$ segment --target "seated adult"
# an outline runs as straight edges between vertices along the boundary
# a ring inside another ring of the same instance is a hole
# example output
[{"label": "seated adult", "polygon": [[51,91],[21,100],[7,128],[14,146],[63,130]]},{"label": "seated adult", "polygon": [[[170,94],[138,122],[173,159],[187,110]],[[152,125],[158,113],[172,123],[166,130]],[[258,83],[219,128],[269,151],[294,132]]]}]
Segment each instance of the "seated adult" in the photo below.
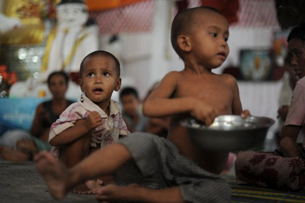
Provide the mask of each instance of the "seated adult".
[{"label": "seated adult", "polygon": [[276,150],[276,153],[257,152],[253,151],[241,152],[238,155],[236,161],[236,177],[238,183],[243,183],[286,190],[297,190],[305,188],[305,140],[303,140],[303,144],[297,144],[297,138],[299,133],[305,125],[305,108],[304,104],[305,100],[305,51],[305,23],[301,23],[300,25],[293,28],[288,37],[288,51],[290,64],[294,71],[294,74],[299,78],[294,89],[291,103],[289,107],[288,114],[283,128],[282,129],[282,138],[280,142],[280,150]]},{"label": "seated adult", "polygon": [[68,88],[68,83],[69,79],[66,73],[62,71],[55,71],[50,74],[47,80],[48,87],[52,95],[52,99],[41,103],[37,107],[35,113],[34,119],[32,124],[30,132],[23,130],[11,130],[7,131],[1,136],[0,141],[0,154],[1,158],[5,160],[18,161],[23,161],[30,160],[33,154],[37,153],[39,151],[46,150],[48,151],[52,148],[48,142],[48,138],[51,125],[58,119],[60,115],[73,101],[68,100],[64,97]]}]

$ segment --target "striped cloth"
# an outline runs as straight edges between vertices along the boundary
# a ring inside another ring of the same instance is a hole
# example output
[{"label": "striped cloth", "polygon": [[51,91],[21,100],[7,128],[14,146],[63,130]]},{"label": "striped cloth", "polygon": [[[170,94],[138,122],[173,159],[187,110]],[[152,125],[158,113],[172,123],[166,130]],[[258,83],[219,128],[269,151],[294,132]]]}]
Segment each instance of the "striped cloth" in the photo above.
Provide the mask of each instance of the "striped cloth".
[{"label": "striped cloth", "polygon": [[236,182],[236,178],[233,176],[228,176],[224,177],[226,178],[232,189],[231,202],[237,203],[254,202],[299,202],[297,203],[305,202],[305,190],[295,191],[284,190],[279,190],[263,187],[254,186],[246,185],[241,185]]},{"label": "striped cloth", "polygon": [[183,199],[188,202],[229,202],[231,193],[231,189],[226,180],[217,175],[208,172],[199,167],[192,161],[181,155],[176,147],[168,140],[151,134],[143,133],[134,133],[130,136],[118,141],[127,147],[131,153],[135,161],[127,164],[118,170],[115,175],[116,183],[120,185],[127,185],[132,183],[136,183],[149,188],[157,189],[176,186],[180,186],[180,191]]}]

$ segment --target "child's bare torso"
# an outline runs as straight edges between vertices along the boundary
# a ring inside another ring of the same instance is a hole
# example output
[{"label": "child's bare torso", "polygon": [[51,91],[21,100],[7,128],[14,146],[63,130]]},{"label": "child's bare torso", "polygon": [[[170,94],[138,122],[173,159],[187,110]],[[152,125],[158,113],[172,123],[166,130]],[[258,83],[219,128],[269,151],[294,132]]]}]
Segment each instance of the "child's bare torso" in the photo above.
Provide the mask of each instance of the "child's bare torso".
[{"label": "child's bare torso", "polygon": [[[223,75],[206,74],[204,75],[191,75],[187,76],[182,73],[183,77],[179,77],[177,84],[175,93],[173,96],[174,98],[187,97],[195,97],[212,106],[221,109],[220,114],[232,114],[232,108],[233,98],[234,94],[232,88],[227,82],[227,76]],[[187,128],[186,129],[180,125],[180,121],[185,118],[191,116],[188,114],[179,114],[171,117],[168,138],[170,140],[175,144],[183,155],[189,158],[197,163],[201,167],[208,171],[218,174],[224,169],[228,157],[228,153],[213,153],[202,150],[194,146],[188,136]]]}]

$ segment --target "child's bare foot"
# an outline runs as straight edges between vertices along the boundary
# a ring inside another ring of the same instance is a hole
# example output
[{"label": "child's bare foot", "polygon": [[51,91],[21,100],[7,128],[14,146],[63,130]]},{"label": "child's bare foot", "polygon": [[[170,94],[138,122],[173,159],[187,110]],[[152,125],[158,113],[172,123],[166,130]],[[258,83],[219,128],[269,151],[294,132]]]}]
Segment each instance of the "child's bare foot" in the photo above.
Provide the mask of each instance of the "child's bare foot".
[{"label": "child's bare foot", "polygon": [[30,155],[29,154],[18,151],[15,150],[8,147],[0,147],[0,157],[4,160],[12,161],[17,162],[21,162],[26,161],[30,159]]},{"label": "child's bare foot", "polygon": [[85,182],[87,183],[85,183],[87,187],[88,188],[89,188],[92,193],[92,194],[96,194],[99,188],[103,187],[104,185],[105,187],[105,182],[101,181],[103,180],[97,179],[99,180],[89,180]]},{"label": "child's bare foot", "polygon": [[73,189],[72,188],[72,193],[79,194],[93,194],[93,192],[85,185],[87,184],[81,184],[77,186]]},{"label": "child's bare foot", "polygon": [[144,187],[137,184],[130,184],[128,187],[124,186],[118,186],[114,184],[110,184],[99,188],[96,193],[95,197],[98,201],[103,202],[135,202],[134,196],[132,194],[138,193],[138,191],[137,190],[142,188]]},{"label": "child's bare foot", "polygon": [[38,171],[43,177],[49,189],[50,194],[55,198],[58,199],[63,199],[66,195],[70,189],[67,184],[68,184],[68,178],[70,177],[68,173],[68,169],[62,163],[57,160],[49,153],[45,151],[40,153],[34,157],[34,161],[36,162],[36,167]]},{"label": "child's bare foot", "polygon": [[85,182],[85,185],[91,190],[92,194],[97,194],[97,191],[102,187],[106,185],[106,183],[109,184],[115,184],[115,182],[113,176],[114,175],[102,175],[104,176],[100,176],[99,179],[95,180],[89,180]]}]

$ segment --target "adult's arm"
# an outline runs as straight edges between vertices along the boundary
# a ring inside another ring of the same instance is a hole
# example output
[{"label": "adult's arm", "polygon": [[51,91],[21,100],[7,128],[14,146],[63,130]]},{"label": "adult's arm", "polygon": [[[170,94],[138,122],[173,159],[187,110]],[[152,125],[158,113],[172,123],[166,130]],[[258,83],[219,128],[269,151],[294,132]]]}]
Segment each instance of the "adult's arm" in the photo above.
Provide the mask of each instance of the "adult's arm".
[{"label": "adult's arm", "polygon": [[298,135],[302,127],[301,126],[289,125],[288,125],[283,127],[282,132],[283,137],[281,141],[280,142],[280,148],[285,157],[300,157],[300,153],[296,142]]},{"label": "adult's arm", "polygon": [[31,134],[32,135],[39,138],[39,137],[43,135],[45,129],[43,123],[44,120],[47,119],[48,115],[46,111],[44,109],[42,104],[39,104],[36,109],[34,118],[32,124],[30,132]]},{"label": "adult's arm", "polygon": [[304,104],[305,100],[305,83],[304,78],[303,78],[298,81],[298,82],[293,92],[293,97],[290,105],[289,108],[288,114],[286,118],[285,125],[282,129],[282,133],[283,137],[280,143],[280,147],[283,152],[285,156],[291,157],[300,156],[296,141],[299,133],[301,129],[304,124],[305,112],[305,108]]}]

